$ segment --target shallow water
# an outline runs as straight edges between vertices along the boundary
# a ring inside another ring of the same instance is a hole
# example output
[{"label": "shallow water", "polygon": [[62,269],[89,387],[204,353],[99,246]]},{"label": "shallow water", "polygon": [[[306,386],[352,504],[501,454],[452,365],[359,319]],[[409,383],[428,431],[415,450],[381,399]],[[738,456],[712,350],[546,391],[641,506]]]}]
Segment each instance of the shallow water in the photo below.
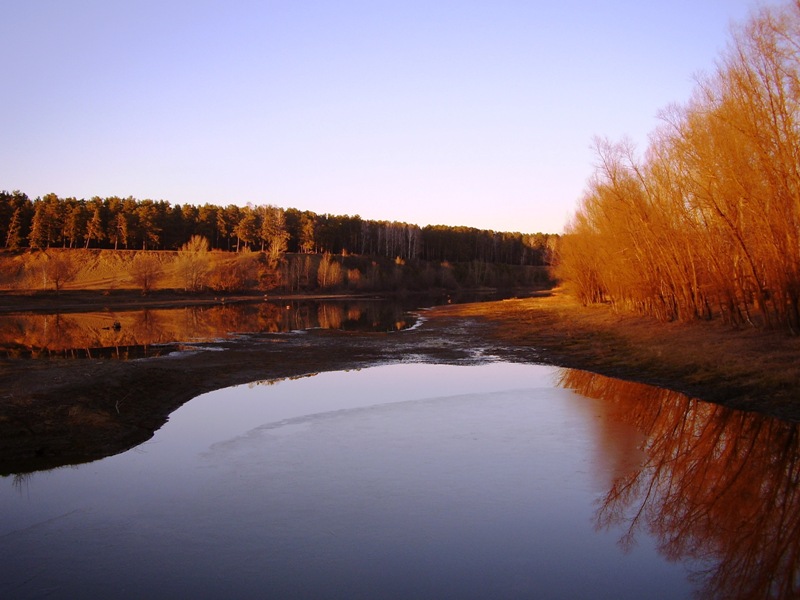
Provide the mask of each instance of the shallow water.
[{"label": "shallow water", "polygon": [[[392,331],[412,326],[416,320],[408,311],[417,304],[383,300],[342,299],[338,300],[303,300],[224,303],[158,309],[61,313],[20,313],[0,315],[0,356],[11,358],[85,358],[128,359],[159,356],[175,351],[176,344],[203,343],[233,337],[279,333],[316,328],[358,331]],[[425,299],[421,305],[433,305],[437,299]]]},{"label": "shallow water", "polygon": [[798,436],[792,426],[696,402],[673,393],[585,373],[532,365],[493,363],[479,366],[404,364],[229,388],[198,397],[180,408],[152,440],[129,452],[86,465],[0,481],[0,596],[5,597],[189,597],[484,598],[488,597],[595,598],[690,597],[693,592],[726,595],[793,587],[797,541],[796,465]]}]

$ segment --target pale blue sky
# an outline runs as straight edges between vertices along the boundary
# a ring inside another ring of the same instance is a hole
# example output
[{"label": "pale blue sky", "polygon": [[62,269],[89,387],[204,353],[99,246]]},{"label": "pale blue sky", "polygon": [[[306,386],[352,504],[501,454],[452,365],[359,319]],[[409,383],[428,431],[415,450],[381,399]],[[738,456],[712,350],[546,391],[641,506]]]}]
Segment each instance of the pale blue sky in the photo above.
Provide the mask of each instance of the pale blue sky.
[{"label": "pale blue sky", "polygon": [[324,1],[18,0],[0,6],[0,189],[19,189],[34,197],[49,193],[80,197],[119,195],[194,204],[265,203],[329,213],[429,224],[464,225],[495,230],[560,232],[571,215],[593,170],[592,137],[631,138],[641,150],[657,124],[657,112],[671,103],[688,101],[697,72],[711,71],[729,39],[730,22],[743,20],[756,4],[746,0],[486,1]]}]

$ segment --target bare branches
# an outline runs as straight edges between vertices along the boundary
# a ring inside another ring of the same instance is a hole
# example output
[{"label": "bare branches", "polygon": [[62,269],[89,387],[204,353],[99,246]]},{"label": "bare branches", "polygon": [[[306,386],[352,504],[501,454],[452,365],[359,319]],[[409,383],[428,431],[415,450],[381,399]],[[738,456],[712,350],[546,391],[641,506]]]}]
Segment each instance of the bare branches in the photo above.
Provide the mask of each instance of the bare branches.
[{"label": "bare branches", "polygon": [[800,4],[796,3],[777,9],[762,9],[737,31],[715,74],[702,80],[687,107],[671,106],[661,114],[665,124],[652,135],[645,161],[638,161],[629,142],[595,141],[599,164],[564,244],[560,275],[573,284],[583,302],[606,301],[665,319],[690,319],[715,315],[733,323],[784,327],[795,333],[800,332]]}]

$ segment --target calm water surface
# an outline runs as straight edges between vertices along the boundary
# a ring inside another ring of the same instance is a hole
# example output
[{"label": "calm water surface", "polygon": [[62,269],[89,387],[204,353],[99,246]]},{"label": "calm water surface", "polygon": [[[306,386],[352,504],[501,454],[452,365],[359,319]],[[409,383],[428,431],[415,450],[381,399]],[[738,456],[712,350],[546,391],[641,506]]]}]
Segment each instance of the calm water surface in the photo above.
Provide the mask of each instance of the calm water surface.
[{"label": "calm water surface", "polygon": [[48,597],[471,598],[685,598],[694,594],[793,596],[798,551],[797,436],[794,426],[695,402],[674,393],[584,373],[531,365],[496,363],[477,366],[403,364],[225,389],[198,397],[178,410],[152,440],[129,452],[86,465],[0,481],[0,597]]},{"label": "calm water surface", "polygon": [[223,303],[157,309],[63,313],[20,313],[0,315],[0,356],[11,358],[97,358],[124,359],[160,356],[175,351],[178,344],[202,344],[222,339],[265,334],[271,334],[316,328],[361,331],[393,331],[413,326],[415,319],[409,310],[446,301],[446,297],[403,301],[373,299],[299,300]]}]

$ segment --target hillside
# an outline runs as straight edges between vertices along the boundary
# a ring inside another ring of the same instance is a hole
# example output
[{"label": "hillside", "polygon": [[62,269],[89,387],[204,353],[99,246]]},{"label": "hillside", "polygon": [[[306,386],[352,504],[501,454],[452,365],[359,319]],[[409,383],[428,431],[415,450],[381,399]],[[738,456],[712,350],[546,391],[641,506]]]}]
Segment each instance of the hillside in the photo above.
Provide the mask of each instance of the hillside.
[{"label": "hillside", "polygon": [[171,251],[52,249],[38,251],[0,252],[0,292],[32,292],[76,290],[139,290],[146,294],[161,290],[193,292],[209,291],[222,293],[279,291],[286,293],[312,293],[338,291],[365,292],[493,287],[506,288],[540,286],[550,281],[548,267],[484,263],[480,261],[454,263],[434,261],[391,259],[377,256],[288,253],[275,258],[264,252],[231,252],[202,249]]}]

